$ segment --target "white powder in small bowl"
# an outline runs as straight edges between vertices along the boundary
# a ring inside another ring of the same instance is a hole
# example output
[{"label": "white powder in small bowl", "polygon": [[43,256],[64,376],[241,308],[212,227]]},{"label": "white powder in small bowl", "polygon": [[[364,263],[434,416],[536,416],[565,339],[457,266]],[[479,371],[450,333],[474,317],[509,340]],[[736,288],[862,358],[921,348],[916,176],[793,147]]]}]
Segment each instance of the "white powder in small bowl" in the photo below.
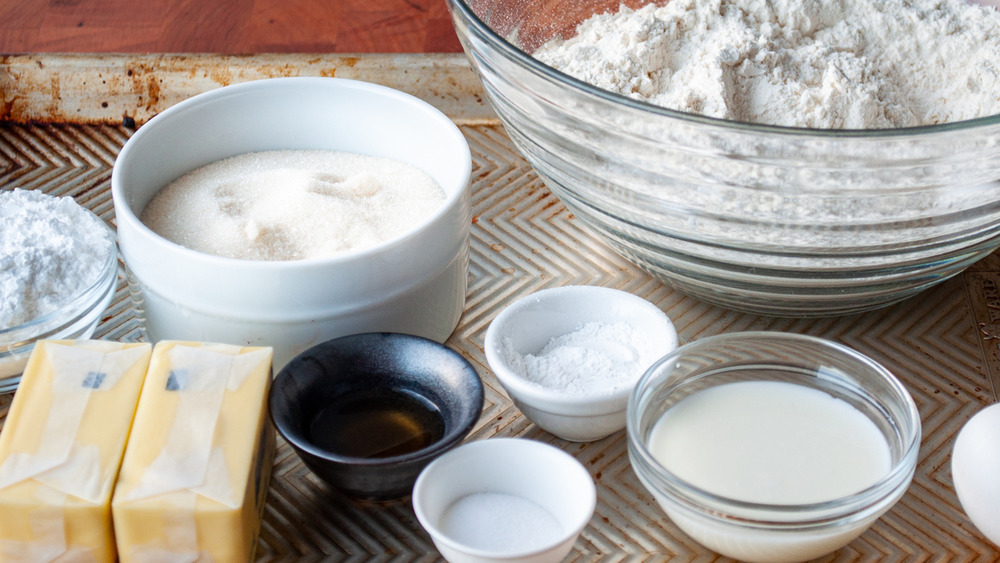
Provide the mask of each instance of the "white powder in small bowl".
[{"label": "white powder in small bowl", "polygon": [[518,496],[504,493],[483,492],[471,494],[461,498],[449,507],[442,516],[440,525],[443,533],[453,540],[471,548],[500,553],[513,553],[526,552],[547,547],[559,539],[563,533],[562,527],[553,514],[535,502]]},{"label": "white powder in small bowl", "polygon": [[591,393],[612,393],[625,387],[631,387],[655,358],[650,358],[642,345],[642,335],[633,325],[623,322],[591,322],[583,324],[573,331],[551,338],[537,354],[520,354],[515,350],[509,337],[501,339],[502,352],[512,369],[527,380],[544,388],[579,395]]},{"label": "white powder in small bowl", "polygon": [[164,238],[193,250],[224,257],[253,260],[295,260],[321,258],[366,249],[399,236],[420,225],[444,204],[445,194],[430,176],[414,166],[391,159],[327,150],[277,150],[242,154],[201,167],[174,181],[157,194],[142,213],[142,223]]},{"label": "white powder in small bowl", "polygon": [[0,329],[13,328],[55,311],[68,304],[78,295],[97,281],[108,259],[109,233],[99,221],[70,197],[55,197],[37,191],[15,189],[0,194]]}]

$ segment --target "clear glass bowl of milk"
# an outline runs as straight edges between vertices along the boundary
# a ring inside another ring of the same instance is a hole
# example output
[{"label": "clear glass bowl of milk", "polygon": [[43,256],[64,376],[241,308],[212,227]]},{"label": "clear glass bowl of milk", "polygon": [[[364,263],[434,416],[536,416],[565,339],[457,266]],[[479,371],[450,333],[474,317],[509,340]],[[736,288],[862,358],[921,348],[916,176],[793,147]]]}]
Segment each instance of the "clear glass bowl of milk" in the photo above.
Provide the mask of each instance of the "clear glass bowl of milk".
[{"label": "clear glass bowl of milk", "polygon": [[915,471],[921,434],[920,418],[911,396],[893,374],[875,361],[843,345],[809,336],[774,332],[742,332],[708,337],[682,346],[653,365],[639,381],[629,400],[627,418],[629,457],[637,475],[676,526],[700,544],[723,555],[746,561],[773,562],[806,561],[838,550],[861,534],[904,495]]}]

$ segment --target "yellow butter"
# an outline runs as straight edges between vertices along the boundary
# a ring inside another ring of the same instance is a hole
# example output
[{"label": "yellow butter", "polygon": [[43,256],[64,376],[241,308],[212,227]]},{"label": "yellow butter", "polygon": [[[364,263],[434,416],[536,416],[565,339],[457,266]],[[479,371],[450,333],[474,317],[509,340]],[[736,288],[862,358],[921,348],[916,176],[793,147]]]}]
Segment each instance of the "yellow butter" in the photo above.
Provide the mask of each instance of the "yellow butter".
[{"label": "yellow butter", "polygon": [[160,342],[155,346],[113,499],[112,510],[120,561],[182,561],[245,562],[252,559],[273,459],[274,433],[266,416],[266,401],[271,379],[272,348],[169,341]]},{"label": "yellow butter", "polygon": [[110,507],[113,486],[121,462],[152,348],[149,344],[89,340],[73,341],[51,341],[36,342],[0,434],[0,561],[114,561],[115,554]]}]

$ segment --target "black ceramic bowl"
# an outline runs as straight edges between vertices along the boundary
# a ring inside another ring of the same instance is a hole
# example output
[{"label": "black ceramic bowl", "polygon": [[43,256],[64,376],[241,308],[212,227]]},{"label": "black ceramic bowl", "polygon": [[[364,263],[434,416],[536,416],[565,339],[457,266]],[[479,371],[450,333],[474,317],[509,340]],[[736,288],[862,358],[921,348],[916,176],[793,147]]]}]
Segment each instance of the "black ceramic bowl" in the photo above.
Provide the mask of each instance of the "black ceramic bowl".
[{"label": "black ceramic bowl", "polygon": [[418,475],[429,462],[463,441],[479,419],[483,403],[483,387],[476,370],[460,354],[433,340],[397,333],[368,333],[337,338],[312,347],[289,362],[274,379],[269,398],[270,415],[278,431],[293,448],[310,470],[326,483],[353,497],[370,500],[387,500],[408,496]]}]

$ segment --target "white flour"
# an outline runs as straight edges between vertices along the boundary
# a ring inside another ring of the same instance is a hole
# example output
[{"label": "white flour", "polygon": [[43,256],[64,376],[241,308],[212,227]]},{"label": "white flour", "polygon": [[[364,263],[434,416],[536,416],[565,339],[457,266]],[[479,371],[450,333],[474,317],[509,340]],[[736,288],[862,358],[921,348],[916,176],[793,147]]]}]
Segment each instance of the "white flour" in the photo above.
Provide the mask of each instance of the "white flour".
[{"label": "white flour", "polygon": [[70,302],[77,294],[97,281],[107,258],[110,235],[100,224],[70,197],[54,197],[36,191],[17,189],[0,194],[0,329],[11,328],[56,310]]},{"label": "white flour", "polygon": [[502,352],[513,369],[527,379],[545,388],[564,391],[573,394],[608,392],[632,385],[655,359],[644,357],[640,344],[642,335],[631,325],[623,322],[609,323],[592,322],[583,325],[574,331],[551,339],[538,353],[521,355],[514,350],[508,338],[504,339]]},{"label": "white flour", "polygon": [[859,129],[904,127],[958,121],[1000,113],[1000,10],[959,0],[671,0],[662,6],[648,5],[634,11],[624,6],[616,13],[594,16],[580,25],[576,36],[564,41],[555,38],[532,54],[539,60],[595,86],[667,108],[731,120],[798,127]]},{"label": "white flour", "polygon": [[391,239],[418,225],[444,205],[445,193],[430,176],[418,168],[396,160],[343,152],[319,150],[277,150],[243,154],[212,163],[188,173],[161,190],[144,210],[141,219],[151,229],[171,241],[194,250],[225,257],[254,260],[295,260],[326,257],[367,248]]}]

